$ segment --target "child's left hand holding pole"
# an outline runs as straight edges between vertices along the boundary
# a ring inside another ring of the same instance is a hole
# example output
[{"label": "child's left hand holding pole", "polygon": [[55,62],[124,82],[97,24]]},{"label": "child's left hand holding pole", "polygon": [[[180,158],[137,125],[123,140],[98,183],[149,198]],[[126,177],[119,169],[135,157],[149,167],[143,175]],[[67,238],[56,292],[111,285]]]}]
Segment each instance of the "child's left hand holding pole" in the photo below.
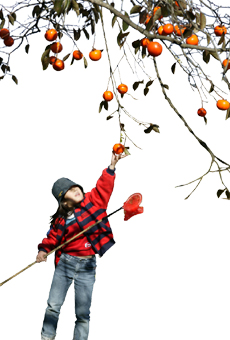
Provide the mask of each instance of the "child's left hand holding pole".
[{"label": "child's left hand holding pole", "polygon": [[115,154],[115,153],[113,150],[112,153],[111,163],[109,167],[112,171],[113,170],[115,169],[115,166],[117,163],[121,158],[124,158],[128,155]]}]

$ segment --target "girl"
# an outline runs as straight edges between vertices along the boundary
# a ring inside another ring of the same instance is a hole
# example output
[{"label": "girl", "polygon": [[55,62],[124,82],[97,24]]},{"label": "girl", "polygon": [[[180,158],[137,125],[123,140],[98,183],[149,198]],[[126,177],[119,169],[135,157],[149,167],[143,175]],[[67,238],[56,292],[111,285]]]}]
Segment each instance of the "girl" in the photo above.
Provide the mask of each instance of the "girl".
[{"label": "girl", "polygon": [[[53,340],[56,335],[56,330],[61,307],[65,299],[66,294],[73,280],[74,280],[75,295],[75,309],[76,319],[73,340],[88,340],[91,298],[95,279],[96,259],[95,254],[103,255],[115,243],[108,219],[106,219],[81,235],[55,252],[55,270],[46,309],[41,335],[41,340]],[[89,192],[85,194],[82,187],[66,178],[60,178],[53,185],[52,192],[59,204],[57,211],[51,218],[51,227],[47,235],[38,246],[39,252],[36,258],[36,262],[47,261],[45,255],[52,250],[72,237],[104,217],[107,216],[106,209],[113,190],[115,177],[115,166],[119,159],[126,157],[126,155],[117,155],[113,152],[110,166],[104,170],[95,187]]]}]

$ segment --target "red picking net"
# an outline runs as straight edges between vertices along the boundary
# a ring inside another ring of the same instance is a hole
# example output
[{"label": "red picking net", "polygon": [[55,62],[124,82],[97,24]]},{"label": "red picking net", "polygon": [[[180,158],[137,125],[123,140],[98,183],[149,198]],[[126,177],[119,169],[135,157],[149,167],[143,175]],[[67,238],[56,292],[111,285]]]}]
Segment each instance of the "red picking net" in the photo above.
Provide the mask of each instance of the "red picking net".
[{"label": "red picking net", "polygon": [[140,207],[140,205],[142,201],[142,195],[139,193],[135,193],[130,196],[124,204],[123,207],[125,215],[124,218],[125,221],[132,217],[133,216],[138,214],[143,213],[143,207]]}]

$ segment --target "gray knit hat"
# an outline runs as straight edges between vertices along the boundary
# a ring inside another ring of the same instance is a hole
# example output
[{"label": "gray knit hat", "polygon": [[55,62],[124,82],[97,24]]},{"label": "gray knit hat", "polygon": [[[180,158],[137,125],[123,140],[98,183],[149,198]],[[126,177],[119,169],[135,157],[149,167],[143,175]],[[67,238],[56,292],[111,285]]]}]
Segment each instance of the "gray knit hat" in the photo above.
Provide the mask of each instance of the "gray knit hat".
[{"label": "gray knit hat", "polygon": [[63,198],[66,192],[73,186],[78,186],[81,190],[83,193],[83,188],[79,185],[72,181],[67,178],[60,178],[54,183],[52,189],[52,193],[57,200],[59,204]]}]

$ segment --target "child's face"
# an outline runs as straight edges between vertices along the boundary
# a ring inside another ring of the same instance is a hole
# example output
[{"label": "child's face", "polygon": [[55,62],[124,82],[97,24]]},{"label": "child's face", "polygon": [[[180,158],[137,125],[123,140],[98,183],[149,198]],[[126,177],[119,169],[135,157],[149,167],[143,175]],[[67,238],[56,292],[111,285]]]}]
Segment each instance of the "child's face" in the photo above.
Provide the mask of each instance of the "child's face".
[{"label": "child's face", "polygon": [[65,193],[64,198],[74,203],[78,203],[82,201],[84,197],[82,192],[80,188],[75,186],[71,188]]}]

